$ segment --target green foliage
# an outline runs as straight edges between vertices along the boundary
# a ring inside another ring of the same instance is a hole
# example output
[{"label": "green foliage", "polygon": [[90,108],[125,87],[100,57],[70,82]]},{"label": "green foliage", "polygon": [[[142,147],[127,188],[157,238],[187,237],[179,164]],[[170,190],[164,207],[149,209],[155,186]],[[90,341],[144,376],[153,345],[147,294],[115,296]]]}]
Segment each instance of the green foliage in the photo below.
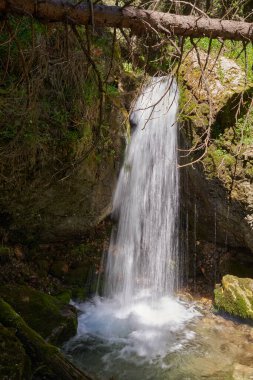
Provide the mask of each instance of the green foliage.
[{"label": "green foliage", "polygon": [[236,162],[235,157],[225,150],[220,148],[216,149],[215,149],[212,154],[212,157],[217,168],[220,164],[222,164],[227,167],[229,167],[231,168],[235,163]]},{"label": "green foliage", "polygon": [[88,78],[83,84],[83,97],[85,102],[87,106],[90,106],[95,103],[98,99],[99,94],[98,89],[97,83],[93,80],[95,79],[91,77],[92,78]]},{"label": "green foliage", "polygon": [[240,117],[237,121],[235,125],[235,132],[237,141],[244,145],[249,146],[253,144],[253,107],[251,107],[247,113],[246,115]]},{"label": "green foliage", "polygon": [[128,73],[133,73],[133,66],[131,62],[126,62],[128,61],[122,63],[124,71]]},{"label": "green foliage", "polygon": [[111,84],[107,84],[106,89],[106,94],[109,96],[115,96],[119,95],[119,91],[117,87],[115,85]]}]

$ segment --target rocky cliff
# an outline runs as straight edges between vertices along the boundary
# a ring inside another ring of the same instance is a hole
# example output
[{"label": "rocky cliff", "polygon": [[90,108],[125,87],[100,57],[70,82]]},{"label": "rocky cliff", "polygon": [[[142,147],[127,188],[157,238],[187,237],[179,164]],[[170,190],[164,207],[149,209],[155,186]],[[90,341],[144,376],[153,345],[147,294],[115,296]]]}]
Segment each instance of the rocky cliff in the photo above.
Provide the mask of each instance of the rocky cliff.
[{"label": "rocky cliff", "polygon": [[242,67],[235,61],[223,56],[210,56],[205,52],[200,50],[198,54],[194,51],[189,54],[181,69],[181,146],[184,150],[180,151],[181,161],[182,195],[186,212],[189,220],[189,250],[192,261],[192,271],[201,272],[211,284],[219,278],[221,274],[230,273],[253,276],[253,227],[252,223],[253,211],[253,137],[252,83],[245,81],[246,74]]}]

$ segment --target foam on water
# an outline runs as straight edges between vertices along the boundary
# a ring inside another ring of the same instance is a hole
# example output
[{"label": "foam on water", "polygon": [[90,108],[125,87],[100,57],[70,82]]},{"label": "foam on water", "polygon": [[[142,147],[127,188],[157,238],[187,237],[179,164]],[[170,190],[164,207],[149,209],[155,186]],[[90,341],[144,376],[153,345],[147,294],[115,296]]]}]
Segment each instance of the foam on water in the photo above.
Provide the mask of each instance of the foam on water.
[{"label": "foam on water", "polygon": [[106,362],[113,359],[119,358],[132,361],[136,363],[151,362],[163,359],[170,352],[177,351],[184,347],[185,343],[194,337],[194,333],[186,327],[188,322],[195,316],[199,315],[193,306],[188,306],[174,298],[166,297],[161,297],[154,301],[149,295],[138,294],[130,305],[122,305],[120,298],[106,299],[96,297],[90,301],[82,304],[76,305],[82,312],[79,319],[77,336],[69,344],[73,347],[83,341],[93,341],[94,349],[97,344],[97,350],[102,345],[107,348],[100,359]]}]

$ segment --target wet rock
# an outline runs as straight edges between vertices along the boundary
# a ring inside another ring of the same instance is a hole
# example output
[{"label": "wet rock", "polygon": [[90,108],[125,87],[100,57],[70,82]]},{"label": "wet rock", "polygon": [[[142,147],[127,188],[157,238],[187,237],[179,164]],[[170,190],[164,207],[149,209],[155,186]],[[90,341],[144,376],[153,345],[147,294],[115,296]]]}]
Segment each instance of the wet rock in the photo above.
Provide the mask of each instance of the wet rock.
[{"label": "wet rock", "polygon": [[28,325],[36,331],[44,338],[50,342],[59,345],[74,335],[75,335],[77,327],[77,317],[76,310],[70,305],[66,304],[66,298],[57,298],[41,292],[27,286],[21,286],[7,285],[0,288],[0,294],[6,302],[8,302],[22,317]]},{"label": "wet rock", "polygon": [[25,351],[21,343],[17,338],[14,331],[6,328],[1,325],[0,328],[0,352],[1,350],[0,359],[0,378],[3,380],[24,380],[30,378],[30,360]]},{"label": "wet rock", "polygon": [[215,289],[215,304],[218,309],[223,310],[228,313],[237,316],[244,318],[248,318],[253,319],[253,279],[245,278],[240,278],[231,275],[227,275],[222,278],[222,284]]}]

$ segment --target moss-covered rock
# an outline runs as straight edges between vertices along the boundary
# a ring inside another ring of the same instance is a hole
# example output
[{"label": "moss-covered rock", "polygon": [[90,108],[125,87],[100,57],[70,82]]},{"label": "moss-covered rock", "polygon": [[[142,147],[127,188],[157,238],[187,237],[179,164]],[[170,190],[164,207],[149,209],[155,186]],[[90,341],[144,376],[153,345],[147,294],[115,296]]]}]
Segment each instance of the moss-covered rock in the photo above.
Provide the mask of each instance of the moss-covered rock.
[{"label": "moss-covered rock", "polygon": [[0,294],[6,302],[7,302],[19,313],[29,326],[39,333],[44,338],[48,340],[49,342],[60,345],[74,335],[75,335],[77,327],[77,319],[76,310],[70,305],[66,304],[66,297],[59,297],[57,298],[41,292],[27,286],[21,286],[8,285],[0,287]]},{"label": "moss-covered rock", "polygon": [[239,94],[246,90],[245,81],[245,75],[243,71],[236,62],[221,55],[220,54],[219,58],[210,56],[205,52],[199,49],[198,53],[194,50],[187,54],[183,64],[180,66],[180,73],[182,82],[181,91],[181,101],[182,117],[191,120],[196,127],[206,127],[210,122],[213,123],[218,113],[234,94]]},{"label": "moss-covered rock", "polygon": [[[252,135],[253,111],[251,104],[253,87],[250,80],[245,84],[245,68],[239,64],[237,58],[233,59],[223,56],[225,51],[218,55],[218,49],[211,55],[198,46],[198,54],[193,47],[192,52],[187,51],[185,59],[180,69],[180,106],[181,110],[179,116],[182,122],[181,147],[186,150],[195,147],[191,152],[182,153],[180,159],[182,165],[196,162],[192,165],[181,169],[181,194],[186,206],[189,229],[187,233],[190,238],[189,245],[190,257],[194,256],[196,249],[196,239],[191,238],[196,232],[197,240],[207,244],[214,243],[214,248],[210,254],[212,265],[212,282],[217,280],[220,275],[217,270],[221,256],[236,248],[238,257],[243,249],[250,256],[253,251],[253,198],[252,175],[253,171],[252,148],[253,144]],[[197,243],[199,262],[206,264],[205,256]],[[205,266],[199,265],[198,270],[206,277]],[[221,273],[229,273],[241,276],[234,270]],[[195,271],[194,264],[192,259],[192,271]],[[217,246],[221,249],[218,253]],[[241,265],[246,265],[244,260]],[[251,277],[249,272],[247,276]]]},{"label": "moss-covered rock", "polygon": [[[36,367],[32,375],[32,380],[40,380],[44,379],[51,380],[59,379],[64,380],[74,379],[87,380],[92,380],[92,378],[79,370],[63,356],[58,348],[48,343],[35,331],[29,326],[27,324],[21,316],[7,303],[0,297],[0,324],[13,330],[32,360]],[[26,378],[23,376],[22,380]]]},{"label": "moss-covered rock", "polygon": [[82,264],[78,267],[70,269],[69,273],[66,275],[65,279],[66,283],[70,285],[85,286],[88,276],[90,268],[89,267],[87,264]]},{"label": "moss-covered rock", "polygon": [[78,302],[85,301],[87,299],[88,295],[87,289],[84,287],[74,287],[70,290],[72,290],[72,298],[76,301],[80,301]]},{"label": "moss-covered rock", "polygon": [[240,278],[231,275],[227,275],[222,278],[222,284],[216,288],[214,292],[215,296],[215,306],[219,309],[224,311],[230,314],[244,318],[248,318],[253,319],[253,279],[247,278]]},{"label": "moss-covered rock", "polygon": [[30,360],[25,351],[21,343],[17,338],[12,330],[0,325],[0,378],[3,380],[24,380],[30,378]]}]

